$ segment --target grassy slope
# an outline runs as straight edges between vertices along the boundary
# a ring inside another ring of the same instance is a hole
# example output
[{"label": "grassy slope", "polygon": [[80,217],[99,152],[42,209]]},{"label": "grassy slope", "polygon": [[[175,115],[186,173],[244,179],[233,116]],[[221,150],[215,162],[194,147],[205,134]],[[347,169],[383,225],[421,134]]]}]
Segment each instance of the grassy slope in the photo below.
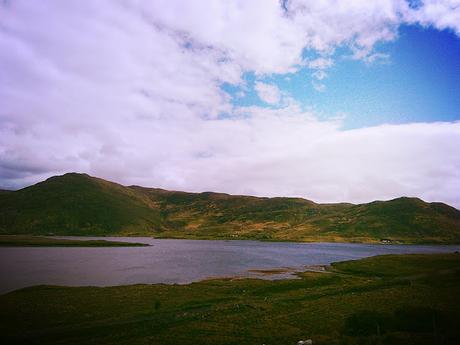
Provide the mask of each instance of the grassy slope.
[{"label": "grassy slope", "polygon": [[415,198],[402,198],[359,205],[347,204],[318,204],[301,198],[261,198],[246,196],[235,196],[218,193],[194,193],[176,192],[132,186],[126,187],[82,174],[66,174],[18,191],[0,194],[0,233],[98,235],[148,235],[158,237],[199,238],[244,238],[273,240],[326,241],[379,241],[382,237],[409,242],[460,242],[460,211],[447,205],[439,203],[427,203]]},{"label": "grassy slope", "polygon": [[68,234],[83,235],[98,235],[115,234],[123,230],[135,229],[142,232],[158,225],[159,216],[149,199],[123,186],[83,174],[65,174],[67,175],[52,178],[19,191],[0,196],[0,228],[2,233],[49,234],[64,235]]},{"label": "grassy slope", "polygon": [[26,344],[271,344],[295,344],[299,339],[312,338],[315,344],[377,344],[377,323],[381,334],[380,344],[433,344],[434,328],[438,344],[458,344],[460,340],[460,255],[456,254],[426,255],[386,256],[336,264],[333,273],[302,273],[299,280],[266,281],[250,279],[238,280],[212,280],[186,285],[140,285],[100,288],[89,287],[73,288],[44,286],[24,289],[0,296],[0,333],[5,344],[22,341]]},{"label": "grassy slope", "polygon": [[18,246],[37,247],[37,246],[44,247],[115,247],[149,246],[147,245],[149,244],[114,241],[98,240],[80,240],[60,239],[36,236],[12,235],[0,235],[0,247],[14,247]]}]

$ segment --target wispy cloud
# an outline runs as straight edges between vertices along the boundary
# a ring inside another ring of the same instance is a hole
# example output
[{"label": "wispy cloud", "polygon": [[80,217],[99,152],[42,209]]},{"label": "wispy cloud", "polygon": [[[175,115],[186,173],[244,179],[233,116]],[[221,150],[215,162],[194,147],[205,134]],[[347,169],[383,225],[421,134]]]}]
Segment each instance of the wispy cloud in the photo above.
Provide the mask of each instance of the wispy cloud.
[{"label": "wispy cloud", "polygon": [[334,64],[333,60],[331,58],[327,58],[321,57],[316,59],[308,61],[307,65],[308,65],[309,68],[314,69],[322,70],[330,67]]},{"label": "wispy cloud", "polygon": [[314,79],[312,81],[312,85],[315,90],[319,92],[323,92],[326,90],[326,86],[322,80],[326,78],[328,74],[324,71],[334,65],[333,59],[329,58],[320,57],[313,60],[308,61],[307,66],[315,71],[311,74]]},{"label": "wispy cloud", "polygon": [[270,104],[274,105],[279,103],[281,99],[281,96],[279,88],[275,85],[265,83],[261,82],[256,82],[254,88],[256,91],[260,99],[269,104]]},{"label": "wispy cloud", "polygon": [[317,91],[320,92],[324,92],[326,89],[326,85],[324,83],[316,81],[317,80],[313,80],[312,83],[313,88]]}]

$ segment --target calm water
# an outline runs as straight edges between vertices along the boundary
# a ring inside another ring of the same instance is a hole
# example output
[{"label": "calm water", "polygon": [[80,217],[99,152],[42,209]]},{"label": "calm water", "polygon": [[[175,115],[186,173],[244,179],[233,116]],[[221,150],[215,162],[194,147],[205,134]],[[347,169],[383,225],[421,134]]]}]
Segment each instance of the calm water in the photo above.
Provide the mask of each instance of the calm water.
[{"label": "calm water", "polygon": [[[248,241],[237,241],[177,240],[142,238],[106,238],[106,240],[141,242],[150,243],[151,247],[108,247],[104,248],[20,247],[0,248],[0,294],[24,287],[42,284],[77,286],[89,285],[98,286],[122,285],[140,283],[186,283],[211,277],[230,276],[254,276],[265,278],[249,269],[290,268],[300,270],[306,265],[319,265],[382,254],[401,253],[427,253],[460,251],[460,246],[443,246],[439,245],[427,246],[381,245],[324,243],[283,243]],[[270,278],[279,278],[279,276],[270,276]]]}]

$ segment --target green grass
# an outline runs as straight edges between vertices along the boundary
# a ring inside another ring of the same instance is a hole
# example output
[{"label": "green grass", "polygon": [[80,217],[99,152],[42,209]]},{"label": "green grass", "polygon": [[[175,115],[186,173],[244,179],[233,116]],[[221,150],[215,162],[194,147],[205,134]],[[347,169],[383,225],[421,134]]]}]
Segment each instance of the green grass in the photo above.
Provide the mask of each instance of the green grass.
[{"label": "green grass", "polygon": [[299,273],[299,279],[272,281],[249,279],[218,279],[183,285],[138,285],[102,288],[40,286],[19,290],[0,296],[0,332],[3,344],[17,343],[32,344],[285,344],[295,344],[298,340],[310,338],[317,344],[434,344],[457,344],[460,340],[460,254],[444,254],[440,255],[394,255],[334,264],[331,273]]},{"label": "green grass", "polygon": [[148,246],[148,244],[115,241],[97,240],[81,240],[59,239],[46,237],[32,236],[8,235],[0,235],[0,247],[14,247],[18,246],[23,247],[33,247],[37,246],[46,247],[54,247],[58,246],[61,247],[120,247],[143,246]]},{"label": "green grass", "polygon": [[409,277],[415,275],[424,275],[439,272],[448,269],[460,269],[459,254],[452,255],[436,254],[429,255],[421,254],[404,255],[404,260],[401,260],[401,256],[393,255],[376,256],[363,259],[334,263],[331,265],[333,269],[343,273],[347,273],[356,275],[372,277],[397,277],[404,276]]}]

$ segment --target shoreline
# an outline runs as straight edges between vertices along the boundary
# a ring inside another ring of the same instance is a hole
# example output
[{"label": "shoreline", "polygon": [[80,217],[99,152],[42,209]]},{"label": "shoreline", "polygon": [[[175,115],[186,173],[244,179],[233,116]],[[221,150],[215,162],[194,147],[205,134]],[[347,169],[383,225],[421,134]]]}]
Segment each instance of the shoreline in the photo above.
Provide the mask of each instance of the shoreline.
[{"label": "shoreline", "polygon": [[[460,255],[448,254],[444,255],[402,255],[382,256],[334,263],[330,274],[311,272],[299,273],[297,279],[272,280],[252,279],[210,279],[188,284],[138,284],[103,287],[73,287],[42,285],[20,289],[0,295],[2,336],[6,343],[81,344],[202,344],[237,344],[241,345],[264,344],[296,344],[299,339],[313,339],[314,344],[373,344],[379,336],[384,344],[427,344],[426,340],[433,332],[433,322],[444,327],[436,329],[439,339],[459,340],[459,269]],[[380,324],[380,332],[376,329],[374,321],[388,320]]]},{"label": "shoreline", "polygon": [[[410,239],[390,239],[388,242],[388,237],[379,239],[360,237],[351,238],[335,237],[315,237],[300,239],[265,239],[245,237],[240,237],[236,238],[232,237],[222,237],[172,236],[153,236],[138,234],[134,235],[126,234],[116,234],[90,235],[68,234],[64,235],[54,234],[0,234],[0,239],[5,236],[14,237],[14,236],[21,237],[36,237],[54,239],[77,238],[79,242],[87,238],[134,238],[145,238],[157,240],[186,240],[209,241],[250,241],[274,243],[332,243],[355,244],[366,244],[392,246],[393,245],[460,245],[460,241],[425,240],[425,239],[419,241]],[[2,245],[0,240],[0,247]]]},{"label": "shoreline", "polygon": [[89,240],[81,239],[67,239],[55,237],[20,235],[0,235],[0,247],[77,247],[140,247],[151,246],[146,243],[119,241],[111,241],[99,239],[93,239]]},{"label": "shoreline", "polygon": [[176,282],[138,283],[107,285],[71,285],[49,284],[39,284],[27,286],[4,292],[0,292],[0,297],[4,296],[8,294],[30,289],[51,288],[75,289],[86,288],[99,289],[122,288],[127,288],[139,286],[147,287],[166,286],[164,287],[186,286],[190,286],[198,284],[205,284],[213,282],[224,284],[236,281],[243,282],[257,281],[261,283],[265,282],[286,281],[293,281],[301,279],[310,274],[317,275],[354,275],[359,276],[360,274],[352,271],[348,272],[339,268],[341,266],[353,265],[359,263],[371,260],[384,260],[393,258],[410,260],[410,258],[430,258],[434,259],[444,256],[452,256],[460,258],[460,253],[456,251],[449,253],[444,252],[434,253],[417,253],[395,254],[379,254],[362,258],[337,261],[332,262],[328,264],[323,264],[303,265],[300,270],[299,267],[283,267],[261,268],[252,268],[247,270],[245,274],[208,276],[197,280],[192,280],[184,282]]}]

